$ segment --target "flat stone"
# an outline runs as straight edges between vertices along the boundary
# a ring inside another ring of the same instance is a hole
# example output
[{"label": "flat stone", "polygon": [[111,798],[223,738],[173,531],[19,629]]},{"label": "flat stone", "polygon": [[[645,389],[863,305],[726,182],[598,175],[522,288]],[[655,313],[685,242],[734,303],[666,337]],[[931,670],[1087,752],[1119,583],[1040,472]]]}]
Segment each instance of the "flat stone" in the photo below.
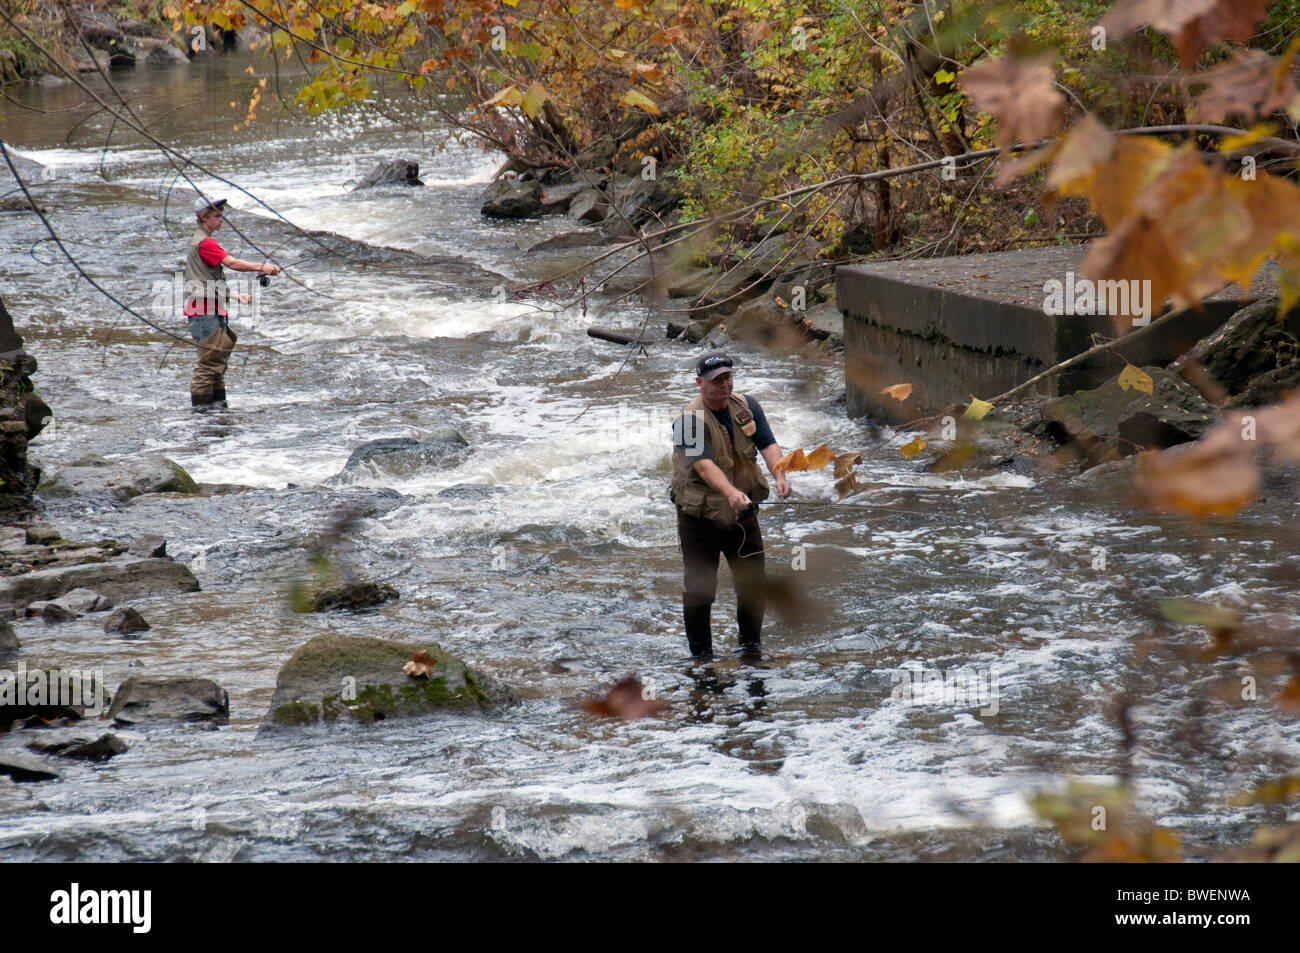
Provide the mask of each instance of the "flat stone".
[{"label": "flat stone", "polygon": [[1,752],[0,757],[0,775],[6,775],[10,777],[16,782],[35,782],[51,780],[57,780],[60,776],[57,772],[50,770],[40,762],[35,759],[22,755],[16,752]]},{"label": "flat stone", "polygon": [[106,496],[122,501],[147,493],[198,493],[200,488],[184,469],[169,459],[158,455],[111,462],[93,457],[73,464],[55,468],[43,475],[37,494],[46,497],[75,496]]},{"label": "flat stone", "polygon": [[149,534],[132,541],[128,551],[130,555],[148,558],[161,558],[167,556],[166,547],[166,540],[161,536]]},{"label": "flat stone", "polygon": [[105,733],[97,737],[83,733],[71,733],[65,732],[44,732],[26,744],[28,749],[39,753],[57,755],[62,757],[94,761],[98,762],[107,760],[128,750],[129,746],[117,734]]},{"label": "flat stone", "polygon": [[14,576],[0,577],[0,609],[23,607],[40,600],[55,600],[63,594],[79,587],[90,587],[111,599],[120,600],[127,597],[156,593],[180,591],[191,592],[200,590],[198,581],[186,566],[169,559],[123,556],[98,562],[54,566]]},{"label": "flat stone", "polygon": [[338,588],[327,589],[318,594],[313,601],[312,611],[317,612],[332,611],[338,609],[356,610],[374,607],[399,598],[399,593],[395,588],[386,584],[372,583],[354,583]]}]

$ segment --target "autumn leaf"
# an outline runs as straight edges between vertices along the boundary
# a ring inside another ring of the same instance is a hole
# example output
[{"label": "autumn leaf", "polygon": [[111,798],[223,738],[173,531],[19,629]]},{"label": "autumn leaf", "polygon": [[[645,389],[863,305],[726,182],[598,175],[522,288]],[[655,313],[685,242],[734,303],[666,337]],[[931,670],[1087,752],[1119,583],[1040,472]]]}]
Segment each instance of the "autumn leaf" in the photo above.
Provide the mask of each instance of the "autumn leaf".
[{"label": "autumn leaf", "polygon": [[519,106],[523,100],[523,94],[514,85],[508,85],[482,104],[480,108],[500,106],[512,107]]},{"label": "autumn leaf", "polygon": [[1008,58],[984,61],[963,71],[959,81],[978,109],[993,115],[998,121],[996,143],[1005,149],[1018,142],[1032,143],[1055,134],[1064,115],[1066,98],[1054,88],[1053,53],[1026,58]]},{"label": "autumn leaf", "polygon": [[578,707],[587,712],[594,715],[620,718],[625,721],[631,721],[652,715],[666,708],[666,703],[653,697],[653,693],[647,692],[639,679],[634,675],[630,675],[617,682],[605,695],[580,702]]},{"label": "autumn leaf", "polygon": [[807,469],[821,469],[831,462],[835,459],[835,453],[824,443],[806,456]]},{"label": "autumn leaf", "polygon": [[637,108],[654,115],[658,115],[660,111],[658,104],[652,99],[639,91],[634,89],[629,89],[619,101],[620,105],[629,108]]},{"label": "autumn leaf", "polygon": [[772,471],[774,476],[779,476],[789,471],[800,471],[808,469],[807,459],[802,449],[798,448],[784,455],[776,464]]},{"label": "autumn leaf", "polygon": [[1118,377],[1118,385],[1123,392],[1131,389],[1153,395],[1153,380],[1150,375],[1131,364],[1127,364]]},{"label": "autumn leaf", "polygon": [[980,400],[972,396],[971,401],[963,415],[964,417],[975,420],[981,420],[995,407],[992,403]]},{"label": "autumn leaf", "polygon": [[657,31],[648,38],[648,42],[661,45],[669,45],[687,40],[687,32],[685,26],[680,23],[669,28]]},{"label": "autumn leaf", "polygon": [[910,383],[902,383],[883,388],[880,392],[883,395],[889,396],[901,402],[905,402],[912,393],[913,385]]},{"label": "autumn leaf", "polygon": [[855,493],[861,492],[874,486],[870,484],[859,484],[856,479],[856,474],[851,470],[837,479],[834,485],[837,494],[836,499],[841,500]]},{"label": "autumn leaf", "polygon": [[1145,451],[1137,456],[1135,487],[1145,503],[1153,508],[1180,512],[1196,517],[1233,515],[1254,499],[1259,489],[1259,473],[1251,457],[1249,447],[1235,428],[1221,425],[1196,442],[1162,451]]},{"label": "autumn leaf", "polygon": [[923,450],[927,445],[919,436],[908,443],[900,447],[899,449],[906,459],[911,459]]},{"label": "autumn leaf", "polygon": [[1146,188],[1159,177],[1172,159],[1174,148],[1149,136],[1120,136],[1107,129],[1090,114],[1072,127],[1065,137],[1044,185],[1045,191],[1050,194],[1085,196],[1109,228],[1115,228],[1138,211],[1139,200]]},{"label": "autumn leaf", "polygon": [[1274,0],[1120,0],[1103,20],[1102,25],[1106,30],[1119,36],[1126,35],[1145,25],[1167,34],[1173,41],[1184,67],[1191,67],[1207,47],[1222,40],[1244,43],[1252,38],[1257,24],[1265,18]]},{"label": "autumn leaf", "polygon": [[437,664],[437,659],[424,650],[414,653],[411,659],[404,665],[403,670],[407,675],[413,678],[420,677],[428,677],[433,671]]},{"label": "autumn leaf", "polygon": [[854,467],[861,462],[862,454],[860,451],[847,451],[836,456],[834,460],[834,476],[839,479],[851,473]]},{"label": "autumn leaf", "polygon": [[550,96],[549,92],[545,89],[541,83],[533,83],[521,100],[521,110],[529,117],[535,117],[540,111],[543,105]]},{"label": "autumn leaf", "polygon": [[1207,88],[1197,96],[1194,106],[1196,119],[1201,122],[1218,122],[1235,115],[1266,117],[1280,110],[1288,113],[1292,119],[1300,120],[1300,92],[1290,74],[1291,57],[1274,58],[1259,50],[1250,49],[1238,52],[1229,60],[1197,76],[1197,80],[1207,84]]}]

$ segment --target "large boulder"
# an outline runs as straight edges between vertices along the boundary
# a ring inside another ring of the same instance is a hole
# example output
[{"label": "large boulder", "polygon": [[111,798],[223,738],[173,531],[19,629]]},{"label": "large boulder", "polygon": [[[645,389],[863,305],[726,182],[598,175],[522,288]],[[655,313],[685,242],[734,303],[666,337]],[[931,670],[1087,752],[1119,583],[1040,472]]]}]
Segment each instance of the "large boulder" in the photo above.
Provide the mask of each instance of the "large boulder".
[{"label": "large boulder", "polygon": [[18,650],[21,644],[16,635],[10,622],[6,620],[0,622],[0,653],[10,653]]},{"label": "large boulder", "polygon": [[[405,643],[366,637],[326,635],[314,638],[296,651],[280,670],[266,721],[267,726],[288,726],[343,720],[370,723],[396,717],[418,716],[448,709],[472,712],[492,710],[519,702],[515,689],[475,670],[434,643]],[[428,672],[411,676],[404,669],[417,653],[424,652],[434,662]]]},{"label": "large boulder", "polygon": [[71,496],[107,496],[122,501],[147,493],[173,492],[186,493],[199,493],[199,487],[190,475],[176,463],[162,456],[148,456],[132,459],[109,461],[97,455],[46,472],[37,492],[46,497]]},{"label": "large boulder", "polygon": [[526,180],[515,178],[504,178],[489,185],[483,194],[484,202],[481,211],[484,216],[495,218],[511,219],[530,217],[538,214],[542,206],[543,189],[540,183],[534,180]]},{"label": "large boulder", "polygon": [[224,722],[229,718],[229,701],[227,692],[211,679],[196,677],[160,677],[132,676],[122,683],[115,694],[107,717],[122,725],[174,721],[199,721],[211,723]]},{"label": "large boulder", "polygon": [[22,660],[11,668],[0,668],[0,733],[14,724],[44,725],[61,720],[70,721],[102,715],[108,694],[97,673],[35,662],[30,665]]},{"label": "large boulder", "polygon": [[1285,391],[1300,387],[1300,307],[1281,316],[1278,298],[1264,298],[1238,311],[1215,332],[1201,340],[1171,365],[1170,369],[1203,387],[1207,384],[1221,388],[1229,406],[1254,406],[1279,400]]},{"label": "large boulder", "polygon": [[1145,367],[1144,371],[1153,379],[1151,395],[1135,388],[1121,389],[1117,377],[1092,390],[1082,390],[1049,401],[1042,407],[1042,418],[1055,438],[1064,443],[1075,442],[1093,463],[1131,454],[1143,449],[1162,449],[1199,438],[1216,423],[1219,411],[1194,388],[1172,371],[1157,367]]},{"label": "large boulder", "polygon": [[419,165],[416,161],[399,159],[380,163],[354,187],[354,191],[381,186],[392,185],[423,186],[424,184],[419,178]]},{"label": "large boulder", "polygon": [[435,431],[422,441],[411,438],[387,438],[370,441],[355,448],[350,455],[342,471],[335,479],[370,475],[374,476],[383,475],[401,478],[409,478],[431,468],[454,465],[463,459],[469,445],[455,430],[444,428]]},{"label": "large boulder", "polygon": [[567,211],[570,217],[577,221],[592,224],[596,224],[603,221],[610,213],[610,206],[602,192],[593,188],[587,188],[571,198]]}]

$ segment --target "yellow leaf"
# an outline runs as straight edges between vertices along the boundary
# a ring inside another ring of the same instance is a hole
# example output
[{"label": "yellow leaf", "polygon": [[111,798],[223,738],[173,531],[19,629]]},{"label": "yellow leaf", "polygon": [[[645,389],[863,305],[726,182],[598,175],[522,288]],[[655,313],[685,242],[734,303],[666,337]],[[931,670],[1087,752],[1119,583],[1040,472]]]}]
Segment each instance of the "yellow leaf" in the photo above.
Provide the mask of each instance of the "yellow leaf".
[{"label": "yellow leaf", "polygon": [[1218,150],[1223,153],[1229,153],[1249,147],[1262,139],[1273,135],[1276,130],[1275,124],[1269,123],[1262,123],[1254,126],[1249,130],[1237,135],[1228,135],[1223,137],[1218,146]]},{"label": "yellow leaf", "polygon": [[902,383],[883,388],[880,393],[883,395],[889,396],[901,402],[906,401],[912,392],[913,385],[909,383]]},{"label": "yellow leaf", "polygon": [[1143,392],[1149,395],[1153,395],[1153,381],[1150,375],[1133,365],[1128,363],[1118,378],[1118,386],[1125,391],[1132,389]]},{"label": "yellow leaf", "polygon": [[620,61],[628,57],[628,51],[610,47],[607,51],[607,56],[616,61]]},{"label": "yellow leaf", "polygon": [[521,109],[528,117],[535,117],[540,111],[544,103],[550,96],[549,92],[539,82],[531,85],[521,101]]},{"label": "yellow leaf", "polygon": [[620,104],[627,108],[639,108],[651,114],[657,115],[661,112],[654,100],[634,89],[629,89],[620,100]]},{"label": "yellow leaf", "polygon": [[980,400],[972,396],[971,402],[964,414],[964,417],[976,420],[981,420],[995,407],[992,403]]},{"label": "yellow leaf", "polygon": [[524,96],[514,85],[508,85],[491,98],[481,104],[482,108],[500,106],[512,107],[521,105]]},{"label": "yellow leaf", "polygon": [[919,436],[907,444],[899,448],[904,457],[909,460],[922,451],[927,445]]}]

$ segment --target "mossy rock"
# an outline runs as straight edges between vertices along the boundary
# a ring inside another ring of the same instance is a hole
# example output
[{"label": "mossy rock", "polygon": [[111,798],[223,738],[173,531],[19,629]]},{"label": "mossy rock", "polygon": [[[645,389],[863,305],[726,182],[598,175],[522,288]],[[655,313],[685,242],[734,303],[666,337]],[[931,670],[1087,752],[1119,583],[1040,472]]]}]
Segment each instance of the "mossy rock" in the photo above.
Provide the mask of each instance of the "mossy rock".
[{"label": "mossy rock", "polygon": [[[283,727],[298,726],[323,722],[351,721],[371,724],[391,718],[414,717],[448,709],[465,712],[487,712],[518,703],[518,693],[511,687],[473,669],[434,643],[404,643],[368,637],[324,635],[307,642],[281,667],[265,725]],[[426,652],[437,661],[431,672],[415,678],[405,673],[404,667],[416,652]]]}]

